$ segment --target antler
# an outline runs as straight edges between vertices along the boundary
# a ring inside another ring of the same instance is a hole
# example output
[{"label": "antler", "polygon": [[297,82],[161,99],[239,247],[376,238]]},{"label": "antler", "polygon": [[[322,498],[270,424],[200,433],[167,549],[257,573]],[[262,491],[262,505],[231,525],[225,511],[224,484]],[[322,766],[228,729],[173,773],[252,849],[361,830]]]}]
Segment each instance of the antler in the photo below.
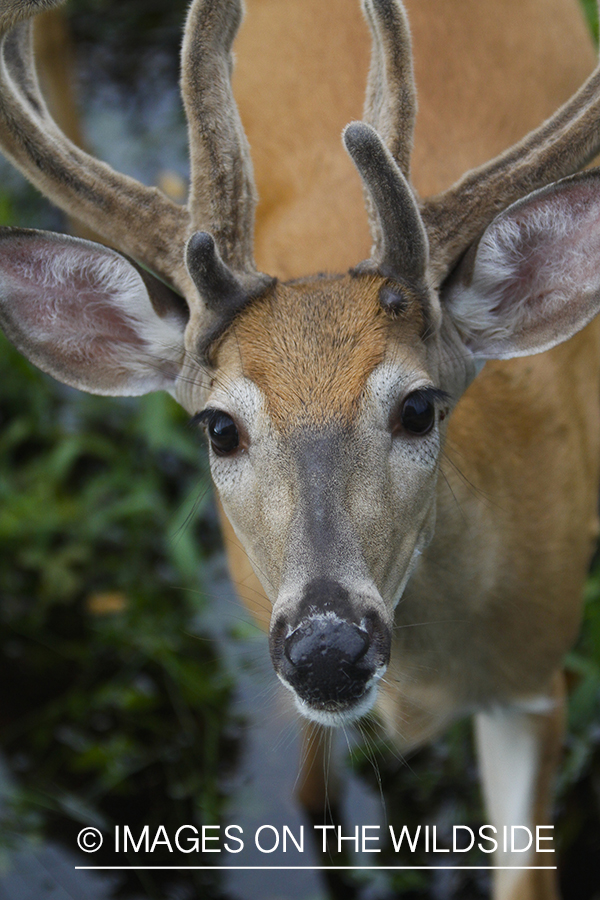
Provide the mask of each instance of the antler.
[{"label": "antler", "polygon": [[381,136],[406,179],[410,182],[410,165],[417,105],[413,68],[410,32],[404,7],[394,0],[363,0],[362,4],[372,35],[372,50],[364,110],[364,121],[373,126]]},{"label": "antler", "polygon": [[[81,220],[107,240],[152,269],[182,290],[189,284],[183,258],[183,246],[189,231],[189,217],[187,211],[173,203],[157,189],[144,186],[85,153],[65,137],[51,118],[40,92],[33,59],[31,16],[40,9],[40,5],[18,4],[13,1],[5,5],[0,18],[0,145],[3,151],[33,184],[65,211]],[[42,8],[56,6],[57,2],[45,2]]]},{"label": "antler", "polygon": [[366,193],[374,245],[372,249],[372,258],[366,265],[367,269],[372,264],[383,273],[403,275],[416,283],[424,278],[428,257],[428,242],[415,198],[405,177],[376,131],[366,123],[356,122],[348,125],[344,133],[344,143],[362,177]]},{"label": "antler", "polygon": [[429,235],[433,265],[438,283],[449,273],[469,245],[478,237],[497,214],[519,198],[539,188],[577,172],[593,159],[600,149],[600,64],[577,93],[543,124],[511,148],[487,163],[469,172],[449,189],[423,203],[422,216]]},{"label": "antler", "polygon": [[[63,0],[4,0],[0,14],[0,148],[31,182],[62,209],[86,223],[110,243],[157,273],[193,301],[190,274],[205,304],[215,312],[214,284],[223,267],[232,266],[239,306],[271,284],[269,279],[256,273],[252,252],[255,191],[248,148],[231,91],[231,45],[242,18],[241,0],[194,0],[189,13],[182,57],[182,91],[189,122],[192,180],[189,206],[176,205],[157,188],[144,186],[80,150],[62,133],[49,114],[39,88],[33,59],[31,19],[38,10],[58,5]],[[198,229],[212,233],[213,243],[200,240],[186,248],[188,237]],[[195,246],[203,248],[199,259],[194,259]],[[231,316],[231,295],[227,304],[227,316]]]},{"label": "antler", "polygon": [[242,19],[242,8],[239,0],[194,2],[189,12],[182,51],[182,94],[188,121],[191,164],[191,187],[189,205],[193,226],[210,232],[215,239],[225,262],[241,272],[254,268],[252,249],[252,233],[256,201],[250,152],[231,90],[230,76],[232,67],[231,46]]},{"label": "antler", "polygon": [[[243,9],[241,0],[195,0],[189,11],[183,46],[181,91],[188,120],[191,166],[191,185],[189,208],[193,230],[200,229],[189,243],[186,251],[187,265],[196,286],[210,308],[220,315],[216,333],[228,324],[236,313],[254,297],[264,292],[274,280],[256,271],[253,255],[253,231],[256,196],[250,152],[231,89],[232,54],[231,47],[242,19]],[[227,288],[221,298],[218,291],[224,284]]]},{"label": "antler", "polygon": [[[577,172],[600,151],[600,65],[577,93],[545,123],[503,154],[468,173],[448,190],[418,204],[407,183],[416,109],[409,32],[401,0],[362,0],[373,37],[372,59],[364,117],[377,129],[382,141],[369,129],[356,123],[347,128],[345,139],[347,148],[359,170],[369,196],[368,205],[374,244],[371,261],[382,270],[391,269],[410,277],[422,267],[421,261],[429,243],[429,270],[435,283],[440,284],[472,243],[477,240],[496,215],[516,200],[541,187]],[[404,226],[399,228],[398,218],[406,220]]]},{"label": "antler", "polygon": [[372,33],[372,54],[365,105],[365,123],[351,123],[344,132],[344,142],[363,180],[373,242],[371,259],[366,265],[372,265],[384,272],[404,275],[416,283],[423,278],[428,260],[428,244],[415,197],[409,184],[411,152],[416,111],[416,98],[413,73],[410,35],[404,7],[396,0],[363,0],[363,9]]}]

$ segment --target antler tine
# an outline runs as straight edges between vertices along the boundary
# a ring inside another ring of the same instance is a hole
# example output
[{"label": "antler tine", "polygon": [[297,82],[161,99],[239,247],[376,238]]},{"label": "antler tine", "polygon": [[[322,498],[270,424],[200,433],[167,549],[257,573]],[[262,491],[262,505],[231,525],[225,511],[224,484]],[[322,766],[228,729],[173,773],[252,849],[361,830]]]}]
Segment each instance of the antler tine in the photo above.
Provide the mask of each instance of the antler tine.
[{"label": "antler tine", "polygon": [[468,173],[448,190],[423,202],[420,210],[429,238],[432,271],[439,285],[447,276],[469,245],[479,237],[495,215],[526,194],[578,171],[593,159],[600,149],[600,63],[588,80],[553,116],[522,140],[497,157]]},{"label": "antler tine", "polygon": [[406,179],[377,132],[366,123],[354,122],[347,126],[343,135],[345,146],[360,174],[368,201],[373,227],[374,245],[371,259],[360,265],[369,269],[374,265],[382,274],[403,275],[417,283],[424,278],[428,259],[428,243],[415,198]]},{"label": "antler tine", "polygon": [[241,0],[194,0],[188,15],[182,54],[182,94],[188,120],[191,161],[191,191],[189,204],[193,228],[208,232],[213,236],[223,262],[237,274],[248,290],[253,291],[266,283],[263,276],[257,275],[253,255],[253,231],[256,194],[249,148],[231,90],[232,43],[241,22],[243,11]]},{"label": "antler tine", "polygon": [[74,145],[58,128],[49,114],[38,86],[33,57],[31,20],[35,13],[59,4],[63,0],[45,0],[41,3],[17,3],[3,3],[0,15],[0,148],[34,185],[66,212],[78,218],[106,239],[184,292],[191,282],[184,263],[184,244],[189,232],[189,217],[186,209],[172,202],[157,189],[145,186],[92,157]]},{"label": "antler tine", "polygon": [[410,181],[410,165],[417,105],[412,58],[411,38],[406,13],[400,0],[363,0],[363,9],[372,33],[372,49],[371,64],[368,78],[364,114],[364,120],[378,131],[406,179]]},{"label": "antler tine", "polygon": [[362,177],[373,245],[368,266],[373,264],[381,270],[409,273],[413,277],[422,278],[427,258],[427,241],[413,192],[409,184],[412,147],[417,104],[413,72],[411,42],[405,10],[400,0],[363,0],[362,6],[372,34],[372,51],[365,103],[364,116],[366,124],[354,123],[347,128],[344,135],[345,144]]}]

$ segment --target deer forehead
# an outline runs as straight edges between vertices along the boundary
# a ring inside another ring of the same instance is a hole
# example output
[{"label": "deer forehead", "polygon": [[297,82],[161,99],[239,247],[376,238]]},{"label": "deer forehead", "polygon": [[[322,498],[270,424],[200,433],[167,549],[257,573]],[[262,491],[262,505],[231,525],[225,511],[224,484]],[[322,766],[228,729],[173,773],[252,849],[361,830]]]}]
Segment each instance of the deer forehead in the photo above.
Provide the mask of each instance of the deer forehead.
[{"label": "deer forehead", "polygon": [[361,276],[345,275],[277,286],[275,291],[255,303],[240,316],[223,340],[217,356],[217,381],[225,388],[235,372],[254,383],[262,395],[265,409],[277,431],[284,432],[334,421],[349,424],[356,419],[371,375],[390,356],[404,361],[408,373],[423,373],[426,351],[422,339],[424,319],[419,300],[407,294],[406,306],[394,319],[385,313],[379,301],[379,291],[386,281],[379,276]]}]

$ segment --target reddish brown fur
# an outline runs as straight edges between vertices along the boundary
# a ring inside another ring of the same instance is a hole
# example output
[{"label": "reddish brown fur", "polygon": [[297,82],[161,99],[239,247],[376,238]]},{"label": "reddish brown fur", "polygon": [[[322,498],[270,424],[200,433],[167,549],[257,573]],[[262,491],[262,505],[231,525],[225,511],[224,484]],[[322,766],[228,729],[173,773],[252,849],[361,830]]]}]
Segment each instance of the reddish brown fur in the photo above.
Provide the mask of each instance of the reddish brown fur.
[{"label": "reddish brown fur", "polygon": [[[358,5],[347,0],[286,0],[284,16],[277,0],[248,0],[246,18],[236,45],[235,93],[251,144],[258,191],[256,254],[260,269],[286,278],[327,267],[341,269],[369,255],[369,241],[359,179],[342,147],[338,134],[350,116],[360,117],[364,94],[370,39]],[[470,168],[494,156],[540,123],[574,92],[594,67],[594,55],[577,0],[504,0],[500,3],[463,0],[459,15],[448,15],[448,0],[406,0],[412,35],[419,106],[412,163],[413,181],[423,194],[439,191]],[[515,460],[530,458],[520,470],[533,494],[532,473],[541,472],[529,422],[518,412],[525,396],[521,387],[532,377],[548,388],[571,351],[563,345],[540,357],[488,363],[455,410],[450,423],[449,447],[465,447],[455,462],[466,473],[473,464],[482,473],[478,486],[485,496],[487,479],[515,480]],[[227,520],[223,522],[234,579],[243,597],[262,622],[269,623],[268,605],[263,590]],[[563,515],[582,522],[591,544],[596,521],[597,442],[592,442],[580,464],[589,472],[583,490],[589,500],[558,489],[556,502],[568,503]],[[586,372],[578,372],[583,417],[598,416],[597,386],[598,324],[594,322],[572,343]],[[500,460],[473,432],[494,408],[509,421],[520,421],[524,429],[509,455]],[[552,412],[561,418],[565,407],[559,399]],[[269,66],[256,66],[257,58],[269,58]],[[293,104],[291,100],[289,79],[293,79]],[[585,567],[588,553],[576,568]],[[497,397],[499,382],[505,393]]]},{"label": "reddish brown fur", "polygon": [[[342,128],[352,119],[361,119],[371,41],[357,0],[247,0],[247,13],[235,46],[234,92],[251,147],[259,197],[255,249],[259,269],[286,279],[317,271],[343,271],[368,256],[370,244],[360,182],[339,138]],[[594,67],[594,55],[577,0],[505,0],[493,3],[463,0],[457,5],[446,0],[406,0],[413,41],[416,80],[419,102],[412,167],[414,185],[423,196],[440,191],[468,170],[501,152],[549,116],[577,89]]]},{"label": "reddish brown fur", "polygon": [[273,423],[281,431],[303,424],[334,419],[349,423],[356,414],[367,378],[382,360],[391,335],[402,331],[403,341],[417,341],[423,330],[422,307],[415,301],[395,320],[384,313],[379,302],[379,290],[385,279],[378,276],[345,276],[334,281],[308,280],[304,283],[278,286],[274,294],[252,305],[236,323],[225,341],[227,353],[234,344],[240,355],[242,371],[263,391]]},{"label": "reddish brown fur", "polygon": [[[597,535],[600,381],[600,323],[595,321],[571,341],[537,357],[488,363],[460,402],[451,419],[443,469],[451,487],[440,481],[438,528],[429,553],[460,573],[473,572],[475,599],[479,578],[502,577],[497,606],[490,608],[480,627],[499,635],[496,674],[506,693],[544,690],[561,654],[577,631],[581,587]],[[356,4],[341,0],[287,0],[284,16],[276,16],[277,0],[249,0],[247,21],[238,44],[239,61],[236,91],[253,149],[259,193],[266,200],[258,206],[256,256],[261,269],[287,277],[319,268],[353,266],[370,252],[357,180],[337,140],[345,117],[360,117],[369,41]],[[462,0],[459,9],[447,0],[405,0],[412,32],[419,103],[412,168],[413,181],[423,196],[440,191],[472,167],[491,158],[537,126],[577,89],[594,67],[594,55],[577,0]],[[268,604],[245,554],[225,520],[233,573],[239,591],[259,620],[268,624]],[[549,795],[560,743],[561,709],[552,717],[539,719],[548,732],[535,798],[535,821],[547,821]],[[555,898],[553,873],[527,872],[517,882],[514,898]],[[453,598],[429,583],[429,604],[419,620],[445,621]],[[409,745],[420,743],[440,728],[439,721],[404,720],[401,732]],[[265,393],[278,365],[265,348],[268,364],[256,359],[254,370]],[[343,31],[350,43],[344,59],[329,50],[328,41]],[[269,46],[270,64],[264,71],[255,66],[257,48]],[[495,574],[495,552],[500,537],[504,543],[506,564]],[[439,669],[442,660],[418,660],[419,671]],[[343,102],[327,102],[337,89],[320,84],[344,85]],[[294,71],[294,103],[289,103],[288,81],[279,76]],[[461,662],[461,635],[456,657],[445,660],[449,671]],[[481,680],[481,671],[464,673],[470,685]],[[400,703],[392,666],[393,704]],[[285,165],[279,165],[282,135],[285,143]],[[421,709],[422,695],[415,694],[413,711]],[[314,57],[322,59],[315,83]],[[548,865],[544,853],[531,864]],[[332,16],[344,26],[328,29]],[[307,46],[312,64],[302,64]],[[289,22],[296,24],[285,42]],[[548,566],[547,548],[555,564]]]}]

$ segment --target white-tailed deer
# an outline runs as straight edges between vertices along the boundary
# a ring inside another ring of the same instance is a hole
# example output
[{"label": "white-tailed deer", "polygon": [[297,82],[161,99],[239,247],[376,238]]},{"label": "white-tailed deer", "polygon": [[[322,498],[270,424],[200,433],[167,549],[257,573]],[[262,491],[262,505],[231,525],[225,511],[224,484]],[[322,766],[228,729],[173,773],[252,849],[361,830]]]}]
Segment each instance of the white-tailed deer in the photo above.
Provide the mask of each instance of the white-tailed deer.
[{"label": "white-tailed deer", "polygon": [[[118,395],[167,389],[208,432],[213,479],[229,522],[233,571],[259,614],[261,605],[246,553],[271,604],[270,645],[274,668],[306,718],[325,726],[353,720],[375,705],[401,748],[417,746],[459,716],[474,713],[485,793],[492,825],[546,824],[562,729],[561,658],[577,631],[582,584],[596,537],[600,430],[600,328],[591,321],[600,309],[600,173],[577,174],[600,150],[600,69],[586,81],[594,61],[575,0],[408,0],[422,112],[417,124],[411,41],[401,0],[362,0],[373,43],[364,120],[347,126],[343,140],[364,187],[373,241],[369,256],[356,175],[336,148],[339,119],[358,114],[358,86],[366,71],[366,40],[356,0],[251,2],[236,81],[245,123],[259,150],[255,158],[261,196],[257,232],[258,272],[253,253],[255,190],[248,148],[231,89],[232,43],[241,19],[241,0],[193,0],[183,43],[182,86],[191,150],[191,190],[186,208],[95,160],[70,144],[51,120],[37,86],[31,47],[31,16],[55,1],[1,0],[0,144],[8,157],[49,197],[124,253],[67,236],[3,228],[0,243],[0,320],[8,336],[39,367],[82,391]],[[497,871],[495,898],[556,898],[553,871]],[[549,866],[547,853],[497,857],[500,865]],[[346,270],[350,273],[285,280],[315,269]]]}]

